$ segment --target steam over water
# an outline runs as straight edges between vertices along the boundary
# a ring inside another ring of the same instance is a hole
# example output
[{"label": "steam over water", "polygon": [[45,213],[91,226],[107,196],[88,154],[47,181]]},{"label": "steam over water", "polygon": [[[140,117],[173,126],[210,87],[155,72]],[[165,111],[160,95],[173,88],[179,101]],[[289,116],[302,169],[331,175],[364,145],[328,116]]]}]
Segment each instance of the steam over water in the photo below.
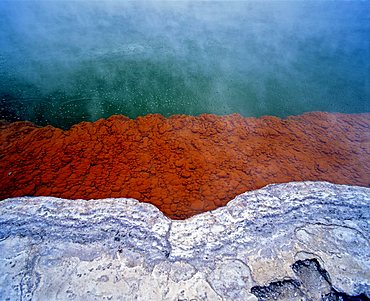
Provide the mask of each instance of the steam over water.
[{"label": "steam over water", "polygon": [[222,114],[239,113],[245,116],[275,115],[282,117],[316,110],[349,113],[370,112],[370,2],[296,1],[231,2],[227,1],[148,2],[52,1],[0,1],[0,118],[11,120],[30,120],[38,124],[50,124],[65,128],[84,120],[91,121],[114,114],[123,114],[132,118],[150,113],[160,113],[164,115],[209,113]]}]

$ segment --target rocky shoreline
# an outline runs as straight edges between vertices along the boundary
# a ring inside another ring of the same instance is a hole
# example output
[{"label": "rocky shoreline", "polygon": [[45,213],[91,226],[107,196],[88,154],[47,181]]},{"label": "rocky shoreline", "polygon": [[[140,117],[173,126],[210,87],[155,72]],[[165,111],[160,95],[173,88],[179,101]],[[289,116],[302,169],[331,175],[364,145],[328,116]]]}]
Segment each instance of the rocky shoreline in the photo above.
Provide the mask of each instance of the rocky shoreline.
[{"label": "rocky shoreline", "polygon": [[370,223],[370,188],[339,185],[322,182],[300,182],[274,185],[240,195],[223,207],[182,221],[168,219],[156,207],[131,199],[110,199],[89,201],[58,199],[50,197],[27,197],[8,199],[0,203],[0,292],[0,300],[195,300],[266,301],[271,300],[298,301],[369,300],[370,294]]},{"label": "rocky shoreline", "polygon": [[312,180],[370,187],[370,114],[340,114],[316,112],[280,119],[275,117],[245,118],[239,115],[219,116],[211,115],[189,116],[181,115],[165,118],[160,115],[149,115],[132,120],[122,116],[113,116],[106,120],[102,119],[92,123],[83,122],[66,131],[49,126],[39,127],[27,122],[4,123],[0,124],[0,178],[0,199],[19,196],[51,196],[70,199],[133,198],[155,205],[167,216],[173,219],[182,219],[226,205],[228,201],[243,192],[258,189],[268,184]]}]

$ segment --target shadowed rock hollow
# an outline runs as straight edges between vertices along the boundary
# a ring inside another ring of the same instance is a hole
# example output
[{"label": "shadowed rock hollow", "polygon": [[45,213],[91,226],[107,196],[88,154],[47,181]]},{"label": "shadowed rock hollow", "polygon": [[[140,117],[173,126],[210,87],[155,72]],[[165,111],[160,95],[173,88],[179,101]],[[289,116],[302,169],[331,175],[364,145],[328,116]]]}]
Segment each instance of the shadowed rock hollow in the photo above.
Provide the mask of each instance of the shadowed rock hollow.
[{"label": "shadowed rock hollow", "polygon": [[73,199],[91,199],[129,197],[154,204],[167,216],[176,219],[181,219],[225,205],[231,199],[243,192],[260,188],[268,184],[304,180],[322,180],[340,184],[349,184],[369,187],[370,180],[370,114],[352,114],[310,113],[281,120],[275,117],[245,118],[238,115],[221,116],[205,115],[194,117],[181,115],[165,118],[160,115],[149,115],[132,120],[122,116],[113,116],[106,120],[102,119],[92,123],[83,122],[66,131],[49,126],[41,128],[27,122],[3,123],[0,128],[0,198],[29,195],[36,196],[52,196]]}]

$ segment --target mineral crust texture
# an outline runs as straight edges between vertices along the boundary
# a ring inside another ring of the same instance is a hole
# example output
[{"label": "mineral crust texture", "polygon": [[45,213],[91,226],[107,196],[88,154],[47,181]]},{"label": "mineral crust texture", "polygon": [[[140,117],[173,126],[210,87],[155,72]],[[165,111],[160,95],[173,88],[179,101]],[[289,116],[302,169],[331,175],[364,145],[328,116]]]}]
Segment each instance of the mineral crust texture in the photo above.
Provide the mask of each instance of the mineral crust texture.
[{"label": "mineral crust texture", "polygon": [[139,300],[256,301],[278,300],[283,301],[307,301],[370,300],[370,250],[369,241],[370,201],[370,188],[330,184],[323,182],[298,182],[285,184],[270,185],[262,189],[240,195],[223,207],[181,221],[168,219],[154,206],[131,199],[112,199],[85,201],[60,199],[49,197],[25,197],[9,199],[0,203],[0,300]]},{"label": "mineral crust texture", "polygon": [[49,126],[40,128],[26,121],[0,125],[0,199],[18,196],[51,196],[70,199],[133,198],[156,205],[165,215],[174,219],[181,219],[225,205],[231,199],[243,192],[260,188],[268,184],[296,181],[317,180],[368,187],[370,183],[370,114],[351,115],[322,113],[309,113],[304,115],[282,119],[274,117],[244,118],[239,115],[220,116],[206,115],[195,117],[181,115],[165,118],[160,115],[149,115],[132,120],[121,116],[114,116],[106,120],[101,119],[93,123],[83,122],[66,131]]}]

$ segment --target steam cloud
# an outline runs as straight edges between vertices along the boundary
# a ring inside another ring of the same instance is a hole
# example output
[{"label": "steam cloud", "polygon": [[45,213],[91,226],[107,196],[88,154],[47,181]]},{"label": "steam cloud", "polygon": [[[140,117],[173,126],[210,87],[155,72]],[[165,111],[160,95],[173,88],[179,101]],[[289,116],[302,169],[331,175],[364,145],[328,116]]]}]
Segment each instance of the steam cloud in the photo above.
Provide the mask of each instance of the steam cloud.
[{"label": "steam cloud", "polygon": [[350,112],[370,112],[370,62],[370,29],[369,2],[257,2],[169,1],[165,2],[73,1],[1,1],[0,6],[0,76],[1,118],[14,119],[27,119],[42,124],[51,123],[65,128],[80,120],[92,120],[118,113],[133,117],[150,113],[174,114],[178,113],[193,114],[208,113],[227,114],[237,112],[245,116],[275,115],[283,116],[315,110]]}]

